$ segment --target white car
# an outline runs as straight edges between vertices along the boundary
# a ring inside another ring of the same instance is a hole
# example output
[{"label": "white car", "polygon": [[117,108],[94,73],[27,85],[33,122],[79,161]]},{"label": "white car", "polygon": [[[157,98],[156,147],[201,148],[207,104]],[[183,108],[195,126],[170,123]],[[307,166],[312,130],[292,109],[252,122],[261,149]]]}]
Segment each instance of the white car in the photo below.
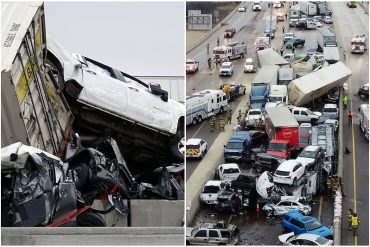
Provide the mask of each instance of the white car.
[{"label": "white car", "polygon": [[219,76],[232,76],[233,74],[233,67],[232,62],[223,62],[220,67],[219,72]]},{"label": "white car", "polygon": [[291,39],[295,38],[295,34],[293,33],[286,33],[284,36],[283,40],[284,44]]},{"label": "white car", "polygon": [[223,181],[213,180],[209,180],[204,186],[201,194],[200,195],[200,201],[204,204],[209,205],[213,205],[217,204],[217,198],[219,194],[223,191],[225,187],[225,183]]},{"label": "white car", "polygon": [[285,53],[283,57],[286,61],[291,62],[294,60],[295,56],[295,54],[291,53],[287,53],[286,55]]},{"label": "white car", "polygon": [[323,115],[331,116],[332,117],[336,119],[339,119],[339,110],[337,105],[335,104],[325,104],[323,110]]},{"label": "white car", "polygon": [[246,7],[244,6],[240,7],[238,9],[239,12],[245,12],[246,11]]},{"label": "white car", "polygon": [[315,167],[316,165],[321,163],[325,155],[323,150],[322,147],[313,145],[310,145],[305,147],[296,159],[296,160],[300,162],[305,166],[308,171],[309,167]]},{"label": "white car", "polygon": [[186,158],[203,158],[204,156],[207,152],[207,143],[205,140],[197,138],[192,138],[194,139],[188,139],[185,145],[186,149]]},{"label": "white car", "polygon": [[265,204],[263,208],[262,207],[262,211],[266,213],[267,216],[275,215],[276,216],[281,216],[287,213],[288,211],[293,210],[299,210],[302,214],[306,215],[310,215],[312,211],[311,207],[309,205],[305,205],[300,202],[299,203],[299,198],[282,198],[281,201],[276,204],[270,203]]},{"label": "white car", "polygon": [[301,107],[288,107],[288,108],[291,112],[296,120],[301,123],[301,122],[305,122],[314,123],[321,115],[322,117],[322,113],[318,112],[313,112],[307,108]]},{"label": "white car", "polygon": [[273,176],[273,182],[276,183],[292,185],[296,185],[298,179],[302,177],[304,175],[305,171],[305,166],[300,162],[296,160],[287,160],[280,164]]},{"label": "white car", "polygon": [[325,16],[323,22],[327,24],[332,24],[333,23],[333,19],[329,16]]},{"label": "white car", "polygon": [[322,23],[320,21],[314,20],[313,22],[318,28],[322,27]]},{"label": "white car", "polygon": [[186,62],[186,72],[187,74],[192,73],[196,73],[199,69],[199,62],[196,61],[192,59],[188,59]]},{"label": "white car", "polygon": [[260,119],[262,119],[262,123],[264,124],[264,121],[265,119],[261,109],[257,108],[253,108],[255,109],[250,109],[247,114],[245,119],[246,123],[247,126],[251,126],[255,124],[254,123]]},{"label": "white car", "polygon": [[184,157],[179,148],[179,142],[184,135],[185,106],[173,100],[169,99],[167,91],[162,90],[159,84],[151,83],[149,85],[132,76],[84,56],[66,51],[53,40],[48,37],[48,65],[51,69],[52,75],[60,86],[75,117],[74,130],[82,137],[95,138],[97,139],[108,134],[114,137],[122,150],[125,150],[125,159],[142,164],[148,167],[155,164],[156,157],[166,156],[169,152],[173,155],[169,162],[183,162]]},{"label": "white car", "polygon": [[261,1],[254,1],[252,9],[254,11],[261,11]]},{"label": "white car", "polygon": [[275,1],[273,4],[273,8],[281,8],[282,6],[280,1]]},{"label": "white car", "polygon": [[253,59],[251,58],[247,58],[245,63],[244,70],[245,73],[250,72],[256,72],[256,68],[254,66]]},{"label": "white car", "polygon": [[230,182],[237,179],[241,172],[239,168],[238,164],[234,163],[229,163],[225,164],[222,164],[218,167],[217,172],[219,179],[226,182]]},{"label": "white car", "polygon": [[289,233],[281,235],[278,237],[280,241],[284,245],[293,245],[316,246],[333,246],[335,241],[331,240],[330,240],[318,235],[309,233],[303,233],[298,235],[294,235],[294,231]]}]

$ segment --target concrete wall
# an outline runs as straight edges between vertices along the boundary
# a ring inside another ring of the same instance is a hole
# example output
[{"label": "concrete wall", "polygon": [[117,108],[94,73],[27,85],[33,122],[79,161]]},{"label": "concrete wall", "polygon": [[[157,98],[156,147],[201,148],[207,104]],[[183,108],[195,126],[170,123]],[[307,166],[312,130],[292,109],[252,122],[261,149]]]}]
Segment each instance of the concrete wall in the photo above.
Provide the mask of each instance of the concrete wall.
[{"label": "concrete wall", "polygon": [[8,228],[2,227],[1,232],[1,245],[72,245],[76,246],[81,245],[162,245],[184,245],[184,230],[182,227],[160,228],[135,228],[137,227],[123,228],[119,227],[89,228],[74,227],[68,228]]}]

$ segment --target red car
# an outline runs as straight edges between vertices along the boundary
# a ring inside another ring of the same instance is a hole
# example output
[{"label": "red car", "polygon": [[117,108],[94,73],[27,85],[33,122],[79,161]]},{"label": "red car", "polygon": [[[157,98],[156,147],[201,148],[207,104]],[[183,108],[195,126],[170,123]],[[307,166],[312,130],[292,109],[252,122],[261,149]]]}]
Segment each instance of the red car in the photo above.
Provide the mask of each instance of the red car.
[{"label": "red car", "polygon": [[284,21],[284,15],[278,15],[277,18],[277,22],[282,21]]},{"label": "red car", "polygon": [[188,74],[192,73],[196,73],[199,69],[199,62],[196,61],[192,59],[188,59],[186,62],[186,73]]},{"label": "red car", "polygon": [[224,37],[227,38],[232,38],[235,33],[236,33],[236,29],[234,28],[230,29],[226,29],[224,32]]}]

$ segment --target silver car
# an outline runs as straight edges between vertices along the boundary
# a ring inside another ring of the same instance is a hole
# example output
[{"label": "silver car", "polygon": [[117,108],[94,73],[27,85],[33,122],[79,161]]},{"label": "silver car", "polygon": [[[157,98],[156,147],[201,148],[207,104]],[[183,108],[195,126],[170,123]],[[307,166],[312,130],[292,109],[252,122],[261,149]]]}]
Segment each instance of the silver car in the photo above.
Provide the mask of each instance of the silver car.
[{"label": "silver car", "polygon": [[311,207],[308,205],[302,204],[298,199],[284,199],[277,203],[278,204],[269,203],[265,205],[262,209],[263,212],[268,216],[274,215],[277,216],[281,216],[287,213],[288,211],[293,210],[299,210],[302,214],[306,215],[310,215],[312,211]]},{"label": "silver car", "polygon": [[219,222],[217,223],[204,223],[194,228],[190,227],[186,227],[186,244],[189,245],[234,245],[241,241],[239,239],[240,231],[237,226],[230,224],[228,225],[223,222]]}]

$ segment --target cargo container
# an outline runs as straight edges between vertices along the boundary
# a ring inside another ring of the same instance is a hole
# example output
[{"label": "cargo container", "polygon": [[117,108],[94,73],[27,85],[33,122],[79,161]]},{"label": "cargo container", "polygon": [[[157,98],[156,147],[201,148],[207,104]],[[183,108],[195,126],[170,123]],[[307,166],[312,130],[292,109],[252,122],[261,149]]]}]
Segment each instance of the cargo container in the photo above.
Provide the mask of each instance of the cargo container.
[{"label": "cargo container", "polygon": [[73,121],[73,116],[57,83],[51,73],[44,73],[50,70],[45,66],[46,60],[46,36],[44,6],[42,2],[10,2],[2,4],[2,38],[1,57],[2,61],[1,70],[1,146],[5,147],[16,142],[20,142],[56,155],[62,157],[71,133],[71,128]]}]

